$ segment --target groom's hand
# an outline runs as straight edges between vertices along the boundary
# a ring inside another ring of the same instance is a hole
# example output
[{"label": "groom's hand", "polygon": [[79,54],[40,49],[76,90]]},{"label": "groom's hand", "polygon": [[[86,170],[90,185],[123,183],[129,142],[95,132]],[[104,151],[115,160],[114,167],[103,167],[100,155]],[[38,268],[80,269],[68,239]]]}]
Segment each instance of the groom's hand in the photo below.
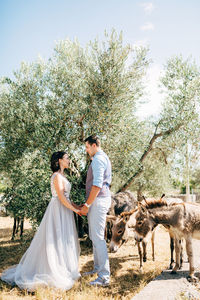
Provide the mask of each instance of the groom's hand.
[{"label": "groom's hand", "polygon": [[88,211],[88,207],[87,207],[84,205],[83,205],[80,211],[81,214],[83,215],[87,215]]}]

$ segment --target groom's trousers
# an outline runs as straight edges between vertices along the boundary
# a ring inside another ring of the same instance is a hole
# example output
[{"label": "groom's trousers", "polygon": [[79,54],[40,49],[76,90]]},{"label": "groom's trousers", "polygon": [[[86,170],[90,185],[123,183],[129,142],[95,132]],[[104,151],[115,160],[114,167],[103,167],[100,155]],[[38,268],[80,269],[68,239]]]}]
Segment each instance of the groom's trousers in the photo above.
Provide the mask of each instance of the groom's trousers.
[{"label": "groom's trousers", "polygon": [[111,205],[111,197],[97,197],[92,204],[89,210],[88,214],[89,236],[92,241],[93,245],[94,263],[94,270],[97,271],[99,277],[106,280],[107,281],[109,281],[110,273],[110,269],[107,249],[106,242],[104,238],[105,232],[106,220],[106,216],[109,209]]}]

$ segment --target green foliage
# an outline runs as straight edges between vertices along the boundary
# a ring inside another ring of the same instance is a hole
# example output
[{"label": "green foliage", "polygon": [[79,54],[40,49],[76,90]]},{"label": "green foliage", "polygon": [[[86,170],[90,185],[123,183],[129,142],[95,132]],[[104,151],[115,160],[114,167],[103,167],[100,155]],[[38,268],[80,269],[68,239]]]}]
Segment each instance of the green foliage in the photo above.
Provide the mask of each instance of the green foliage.
[{"label": "green foliage", "polygon": [[[106,33],[105,40],[101,43],[96,40],[90,43],[86,48],[82,48],[77,41],[64,40],[58,43],[51,58],[46,62],[39,60],[31,64],[22,63],[13,80],[6,78],[1,78],[0,95],[1,104],[0,109],[0,166],[8,181],[8,187],[2,200],[7,202],[7,207],[14,215],[27,216],[35,224],[39,224],[51,197],[50,188],[50,157],[54,151],[65,150],[69,153],[71,165],[66,175],[72,184],[71,200],[79,204],[85,200],[85,182],[88,163],[85,153],[84,139],[91,134],[95,133],[99,135],[102,141],[102,147],[111,159],[113,172],[112,192],[116,191],[141,169],[140,175],[132,184],[131,189],[146,191],[154,195],[159,195],[167,190],[177,175],[177,170],[181,168],[174,162],[178,159],[183,162],[183,150],[188,141],[198,149],[196,141],[199,131],[198,113],[199,97],[199,70],[195,64],[189,60],[184,61],[182,57],[173,57],[167,63],[164,76],[160,79],[166,96],[160,116],[156,120],[138,121],[135,112],[144,90],[144,76],[149,63],[147,58],[148,48],[132,48],[128,45],[123,45],[122,36],[113,31],[109,37]],[[157,137],[150,145],[153,136]],[[145,160],[141,160],[145,153]]]},{"label": "green foliage", "polygon": [[175,180],[181,181],[183,186],[185,185],[188,172],[193,172],[193,169],[196,168],[197,161],[199,154],[199,143],[200,125],[199,120],[200,88],[200,76],[199,67],[190,59],[185,60],[180,56],[178,57],[173,57],[167,62],[165,75],[162,78],[162,82],[166,96],[166,100],[164,104],[159,126],[162,130],[166,128],[178,128],[170,136],[166,135],[164,142],[169,153],[169,161],[171,161],[172,168],[171,173]]},{"label": "green foliage", "polygon": [[[188,165],[188,159],[190,159],[190,169],[195,162],[199,148],[199,136],[200,132],[199,119],[199,111],[200,89],[199,91],[200,74],[199,69],[194,62],[189,59],[185,60],[180,56],[169,59],[165,67],[165,72],[161,79],[162,89],[165,94],[165,98],[161,113],[153,123],[151,119],[149,123],[145,122],[146,127],[147,139],[144,139],[144,132],[140,139],[144,144],[144,148],[140,146],[138,165],[129,181],[134,189],[136,186],[139,191],[149,191],[154,194],[165,192],[169,188],[172,183],[178,179],[185,182],[188,175],[189,166]],[[191,150],[188,155],[188,144]],[[139,178],[136,174],[140,174]]]},{"label": "green foliage", "polygon": [[0,194],[5,192],[6,190],[6,186],[5,185],[0,183]]},{"label": "green foliage", "polygon": [[[143,85],[142,80],[148,65],[146,55],[148,50],[144,48],[133,49],[129,46],[123,46],[122,36],[117,34],[113,31],[109,37],[106,33],[105,41],[101,43],[97,41],[89,44],[85,49],[80,46],[77,41],[63,40],[56,45],[53,56],[46,62],[39,60],[29,65],[22,62],[20,69],[14,74],[16,79],[2,78],[0,100],[1,98],[0,116],[1,140],[0,166],[11,182],[4,196],[8,204],[8,208],[16,215],[25,215],[35,222],[39,223],[50,199],[50,157],[54,151],[65,149],[69,153],[72,164],[67,176],[72,184],[72,190],[71,199],[77,203],[82,203],[85,196],[85,179],[87,168],[83,139],[93,133],[97,133],[102,140],[102,146],[111,158],[114,173],[113,190],[134,168],[134,164],[130,164],[135,151],[134,146],[134,140],[139,140],[138,133],[134,130],[140,126],[134,115],[136,104],[143,92]],[[126,168],[129,164],[130,168],[127,172]]]}]

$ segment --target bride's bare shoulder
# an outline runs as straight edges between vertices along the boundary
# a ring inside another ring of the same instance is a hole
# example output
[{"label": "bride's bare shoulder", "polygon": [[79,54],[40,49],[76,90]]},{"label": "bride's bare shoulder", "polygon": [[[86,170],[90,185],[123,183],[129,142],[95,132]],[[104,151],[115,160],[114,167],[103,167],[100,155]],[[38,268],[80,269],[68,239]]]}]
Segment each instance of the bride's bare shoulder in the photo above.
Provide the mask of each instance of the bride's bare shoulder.
[{"label": "bride's bare shoulder", "polygon": [[68,181],[66,177],[60,173],[59,172],[55,172],[52,174],[52,178],[53,182],[57,182],[55,181],[60,182]]},{"label": "bride's bare shoulder", "polygon": [[54,181],[60,180],[58,181],[62,180],[62,176],[61,178],[62,175],[60,173],[56,172],[54,172],[51,177],[51,181],[56,182]]}]

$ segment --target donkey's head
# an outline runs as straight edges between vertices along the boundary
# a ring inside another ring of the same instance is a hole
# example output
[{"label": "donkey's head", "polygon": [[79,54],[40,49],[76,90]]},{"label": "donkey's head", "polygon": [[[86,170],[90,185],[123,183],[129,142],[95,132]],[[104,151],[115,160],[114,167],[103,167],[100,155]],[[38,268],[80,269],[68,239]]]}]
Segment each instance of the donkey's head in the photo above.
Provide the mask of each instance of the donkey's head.
[{"label": "donkey's head", "polygon": [[136,221],[134,235],[136,241],[141,242],[153,228],[153,224],[150,217],[148,210],[145,206],[141,205],[140,206],[138,209],[138,213],[137,211],[135,218]]},{"label": "donkey's head", "polygon": [[164,197],[164,193],[161,198],[159,200],[155,200],[147,201],[144,197],[144,204],[141,203],[138,207],[138,210],[135,216],[135,230],[134,234],[136,241],[141,242],[148,234],[150,232],[155,228],[156,224],[154,220],[153,213],[150,209],[153,208],[159,207],[166,204],[167,203],[161,199]]},{"label": "donkey's head", "polygon": [[129,236],[129,230],[127,224],[128,221],[130,216],[122,217],[118,216],[107,216],[108,218],[111,217],[112,219],[112,236],[109,248],[111,252],[117,252],[117,251],[124,242],[127,241],[127,240]]}]

